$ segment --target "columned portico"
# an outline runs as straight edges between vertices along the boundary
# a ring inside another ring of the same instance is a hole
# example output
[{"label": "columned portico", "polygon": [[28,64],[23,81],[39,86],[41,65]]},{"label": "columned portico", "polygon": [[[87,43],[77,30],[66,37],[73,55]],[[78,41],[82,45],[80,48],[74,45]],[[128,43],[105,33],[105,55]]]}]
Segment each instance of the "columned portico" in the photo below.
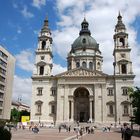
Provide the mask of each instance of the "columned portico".
[{"label": "columned portico", "polygon": [[68,97],[69,99],[69,121],[74,122],[72,121],[86,122],[90,120],[91,122],[93,118],[92,115],[93,117],[93,96],[89,96],[89,92],[86,88],[80,87],[78,88],[74,91],[74,95],[72,97],[72,95]]}]

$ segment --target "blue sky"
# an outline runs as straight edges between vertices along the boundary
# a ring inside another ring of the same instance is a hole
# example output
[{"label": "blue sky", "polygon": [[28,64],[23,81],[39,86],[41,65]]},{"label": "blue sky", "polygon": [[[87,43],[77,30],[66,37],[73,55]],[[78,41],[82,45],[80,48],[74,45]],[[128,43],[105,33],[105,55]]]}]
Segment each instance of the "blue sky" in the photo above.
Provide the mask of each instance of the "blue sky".
[{"label": "blue sky", "polygon": [[136,75],[135,84],[136,86],[140,81],[140,75],[139,71],[140,65],[140,9],[140,0],[117,1],[117,3],[113,0],[49,0],[7,0],[2,2],[0,6],[0,22],[0,44],[4,46],[10,53],[14,55],[16,59],[16,63],[14,79],[13,95],[13,99],[16,100],[22,97],[22,101],[30,105],[31,89],[31,78],[30,78],[32,74],[35,55],[34,54],[36,47],[37,49],[38,34],[43,25],[44,20],[48,15],[49,22],[49,26],[52,32],[53,42],[53,56],[54,54],[53,63],[53,74],[67,70],[66,69],[66,58],[69,51],[73,42],[78,36],[80,28],[80,25],[83,19],[84,15],[89,23],[89,27],[91,31],[92,35],[100,45],[100,49],[104,58],[104,62],[103,69],[105,73],[112,74],[113,72],[113,65],[112,67],[113,59],[112,53],[113,51],[113,40],[114,28],[117,21],[118,11],[120,11],[123,17],[123,21],[126,26],[129,37],[129,44],[132,49],[131,57],[133,62],[133,68]]}]

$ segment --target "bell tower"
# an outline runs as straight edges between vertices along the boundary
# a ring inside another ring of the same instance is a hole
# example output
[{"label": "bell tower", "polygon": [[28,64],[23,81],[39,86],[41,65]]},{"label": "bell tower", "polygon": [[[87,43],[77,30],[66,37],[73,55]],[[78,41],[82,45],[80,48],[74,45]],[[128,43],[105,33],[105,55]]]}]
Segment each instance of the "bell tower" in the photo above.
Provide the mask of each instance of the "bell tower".
[{"label": "bell tower", "polygon": [[130,57],[131,48],[129,47],[128,42],[128,33],[126,33],[126,29],[124,23],[122,21],[122,17],[119,11],[118,20],[118,21],[115,27],[114,42],[114,50],[113,54],[114,58],[114,64],[113,62],[114,68],[114,74],[117,75],[129,75],[133,74],[132,67],[132,63]]},{"label": "bell tower", "polygon": [[51,75],[52,67],[53,66],[52,63],[52,56],[53,58],[52,51],[52,39],[51,34],[48,23],[48,19],[47,17],[44,21],[44,24],[40,32],[38,39],[38,46],[36,52],[35,67],[34,72],[33,70],[33,74],[39,76],[37,75],[48,76],[46,75],[50,76]]}]

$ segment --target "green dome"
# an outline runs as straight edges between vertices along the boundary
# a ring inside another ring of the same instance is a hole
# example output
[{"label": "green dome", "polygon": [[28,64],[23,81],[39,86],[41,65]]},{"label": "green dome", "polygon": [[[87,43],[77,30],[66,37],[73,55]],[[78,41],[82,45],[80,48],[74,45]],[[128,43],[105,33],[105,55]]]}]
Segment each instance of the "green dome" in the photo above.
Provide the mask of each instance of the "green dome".
[{"label": "green dome", "polygon": [[74,49],[83,48],[94,48],[94,49],[98,48],[98,45],[96,41],[93,37],[92,37],[88,35],[84,34],[82,35],[81,35],[76,39],[72,45],[73,50]]}]

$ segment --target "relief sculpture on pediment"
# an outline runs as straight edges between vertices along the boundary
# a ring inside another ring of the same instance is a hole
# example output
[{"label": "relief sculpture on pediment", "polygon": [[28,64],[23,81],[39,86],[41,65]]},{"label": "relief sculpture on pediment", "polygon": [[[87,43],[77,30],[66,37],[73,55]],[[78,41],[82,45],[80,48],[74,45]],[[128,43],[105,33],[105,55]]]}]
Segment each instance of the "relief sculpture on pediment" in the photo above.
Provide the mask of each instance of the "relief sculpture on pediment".
[{"label": "relief sculpture on pediment", "polygon": [[84,70],[78,70],[74,71],[68,72],[63,75],[67,76],[94,76],[95,74],[96,73]]}]

